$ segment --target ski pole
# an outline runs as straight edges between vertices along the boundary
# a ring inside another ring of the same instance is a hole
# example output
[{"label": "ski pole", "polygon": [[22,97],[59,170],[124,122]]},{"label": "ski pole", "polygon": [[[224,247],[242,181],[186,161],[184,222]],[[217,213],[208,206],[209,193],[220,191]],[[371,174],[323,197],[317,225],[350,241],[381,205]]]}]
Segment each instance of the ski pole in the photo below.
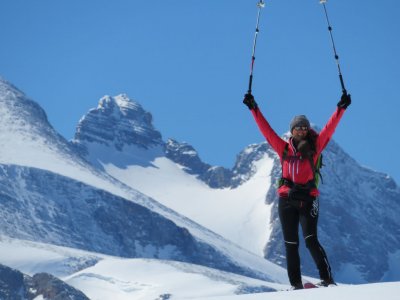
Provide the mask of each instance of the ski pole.
[{"label": "ski pole", "polygon": [[325,3],[328,1],[326,0],[320,0],[320,4],[322,4],[324,9],[325,15],[327,22],[333,49],[338,69],[340,82],[341,83],[342,91],[344,94],[348,94],[347,93],[344,83],[343,77],[341,71],[339,60],[339,57],[337,53],[335,44],[332,32],[332,27],[329,20],[328,14]]},{"label": "ski pole", "polygon": [[257,38],[259,31],[259,24],[261,9],[265,7],[265,4],[263,0],[260,0],[257,4],[258,10],[257,17],[256,28],[254,38],[253,46],[251,63],[250,74],[249,83],[248,92],[250,95],[252,91],[253,71],[254,70],[255,54],[256,48]]}]

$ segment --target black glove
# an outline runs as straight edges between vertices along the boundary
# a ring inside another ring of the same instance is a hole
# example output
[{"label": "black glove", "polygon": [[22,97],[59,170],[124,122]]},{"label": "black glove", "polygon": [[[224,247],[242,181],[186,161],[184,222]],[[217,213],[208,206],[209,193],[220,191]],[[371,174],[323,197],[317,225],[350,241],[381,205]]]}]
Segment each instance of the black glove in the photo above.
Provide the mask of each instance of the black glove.
[{"label": "black glove", "polygon": [[347,109],[347,108],[351,103],[351,95],[349,94],[346,93],[348,92],[343,92],[343,93],[340,100],[337,105],[340,108]]},{"label": "black glove", "polygon": [[247,93],[244,95],[244,99],[243,102],[250,110],[255,109],[258,107],[258,106],[252,94],[251,93]]}]

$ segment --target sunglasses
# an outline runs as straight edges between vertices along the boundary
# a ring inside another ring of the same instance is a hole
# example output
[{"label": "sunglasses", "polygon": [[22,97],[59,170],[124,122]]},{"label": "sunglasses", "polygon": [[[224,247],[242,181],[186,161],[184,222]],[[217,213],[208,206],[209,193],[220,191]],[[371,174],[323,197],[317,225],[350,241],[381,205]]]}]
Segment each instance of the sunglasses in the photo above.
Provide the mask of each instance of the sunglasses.
[{"label": "sunglasses", "polygon": [[293,128],[297,131],[301,131],[299,130],[304,131],[308,131],[308,127],[306,126],[296,126]]}]

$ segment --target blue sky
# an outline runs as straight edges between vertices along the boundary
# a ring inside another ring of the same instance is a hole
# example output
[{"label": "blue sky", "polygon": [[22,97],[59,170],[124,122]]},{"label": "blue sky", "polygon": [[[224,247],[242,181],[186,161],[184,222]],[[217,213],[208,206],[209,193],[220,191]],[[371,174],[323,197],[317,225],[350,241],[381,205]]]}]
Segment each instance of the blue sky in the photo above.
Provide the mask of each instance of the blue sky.
[{"label": "blue sky", "polygon": [[[249,69],[257,12],[256,1],[244,0],[161,1],[109,0],[14,0],[2,2],[0,12],[0,75],[14,84],[44,108],[52,125],[67,139],[73,138],[77,121],[105,95],[127,94],[153,114],[155,125],[165,140],[170,137],[193,144],[203,160],[211,164],[232,167],[237,155],[246,145],[264,141],[248,111],[241,102],[248,85]],[[346,86],[354,99],[333,137],[350,155],[363,165],[390,174],[399,184],[400,180],[399,156],[395,154],[400,145],[397,130],[399,119],[400,44],[398,35],[400,30],[399,0],[335,0],[328,0],[327,6]],[[306,114],[312,122],[322,127],[331,115],[341,94],[341,90],[322,5],[317,0],[283,1],[267,1],[261,15],[254,74],[253,92],[264,114],[279,135],[288,130],[289,121],[294,115]]]}]

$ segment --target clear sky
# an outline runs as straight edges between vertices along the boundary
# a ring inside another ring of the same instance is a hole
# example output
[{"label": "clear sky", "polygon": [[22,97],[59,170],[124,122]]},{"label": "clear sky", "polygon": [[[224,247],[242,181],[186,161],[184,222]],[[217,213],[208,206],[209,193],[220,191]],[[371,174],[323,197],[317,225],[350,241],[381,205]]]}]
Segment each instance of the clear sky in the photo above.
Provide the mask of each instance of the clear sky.
[{"label": "clear sky", "polygon": [[[243,94],[247,91],[251,54],[257,14],[256,0],[151,0],[15,0],[0,2],[0,75],[18,87],[45,109],[52,125],[67,139],[73,138],[77,122],[89,109],[95,107],[102,96],[126,93],[154,115],[154,124],[165,140],[169,137],[192,144],[206,163],[232,167],[238,154],[246,145],[264,141],[248,110],[242,103]],[[390,174],[400,183],[399,137],[397,132],[399,124],[400,44],[400,0],[328,0],[327,7],[347,89],[352,95],[353,101],[333,137],[350,155],[363,165]],[[322,127],[335,109],[341,90],[323,8],[318,0],[267,1],[261,15],[254,74],[253,92],[264,114],[276,131],[281,134],[288,130],[288,125],[293,115],[306,114],[312,122]]]}]

